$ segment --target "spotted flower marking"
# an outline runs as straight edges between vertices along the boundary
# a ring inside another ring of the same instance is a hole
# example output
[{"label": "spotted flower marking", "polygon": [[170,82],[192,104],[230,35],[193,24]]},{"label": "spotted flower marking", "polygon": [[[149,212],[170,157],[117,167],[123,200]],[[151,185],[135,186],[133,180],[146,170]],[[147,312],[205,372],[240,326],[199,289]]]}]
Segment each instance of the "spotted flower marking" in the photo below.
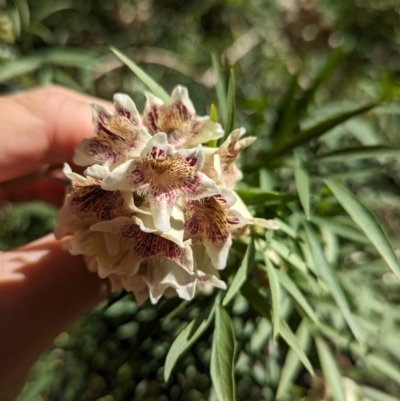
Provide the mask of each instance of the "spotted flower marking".
[{"label": "spotted flower marking", "polygon": [[246,224],[252,224],[249,220],[243,217],[239,212],[232,209],[231,206],[236,202],[236,198],[232,191],[221,188],[221,193],[200,201],[191,201],[186,203],[185,218],[185,234],[187,238],[191,238],[194,244],[203,244],[210,259],[213,266],[217,269],[221,269],[225,268],[228,252],[232,242],[231,233]]},{"label": "spotted flower marking", "polygon": [[140,116],[133,101],[127,95],[119,94],[114,95],[115,114],[113,114],[101,105],[96,104],[92,105],[93,121],[97,137],[84,139],[77,148],[74,160],[76,164],[83,166],[95,164],[110,166],[123,162],[129,158],[139,154],[151,136],[143,126],[141,120]]},{"label": "spotted flower marking", "polygon": [[223,131],[221,126],[211,120],[208,116],[202,117],[197,116],[194,108],[188,94],[187,88],[182,86],[178,86],[173,90],[169,104],[164,105],[163,101],[150,94],[147,94],[147,101],[143,115],[143,123],[151,134],[153,135],[159,132],[164,132],[167,134],[169,143],[177,147],[187,147],[219,138],[223,136]]},{"label": "spotted flower marking", "polygon": [[215,183],[200,171],[204,162],[204,155],[200,145],[194,149],[184,149],[176,151],[167,141],[166,133],[158,133],[151,139],[143,150],[139,158],[127,162],[116,168],[102,183],[102,188],[108,190],[131,190],[148,199],[156,228],[164,233],[170,230],[170,216],[173,207],[179,198],[194,200],[214,195],[220,192]]}]

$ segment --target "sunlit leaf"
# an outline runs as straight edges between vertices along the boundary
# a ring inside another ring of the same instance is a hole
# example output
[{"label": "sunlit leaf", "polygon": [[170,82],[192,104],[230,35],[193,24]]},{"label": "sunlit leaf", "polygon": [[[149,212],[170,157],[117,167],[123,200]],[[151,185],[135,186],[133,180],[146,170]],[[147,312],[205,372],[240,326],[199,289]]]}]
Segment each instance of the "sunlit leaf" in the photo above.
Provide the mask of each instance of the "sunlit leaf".
[{"label": "sunlit leaf", "polygon": [[341,149],[336,150],[331,152],[320,155],[315,158],[315,162],[319,163],[322,162],[326,163],[335,162],[345,162],[349,160],[353,160],[365,158],[369,159],[372,158],[378,158],[384,156],[399,156],[400,152],[400,148],[386,146],[380,145],[374,146],[368,146],[352,147]]},{"label": "sunlit leaf", "polygon": [[[299,358],[296,352],[291,348],[290,348],[287,354],[284,362],[282,368],[277,391],[276,396],[277,399],[285,399],[284,396],[290,393],[293,389],[293,383],[297,376],[299,372],[301,367],[301,363]],[[310,333],[307,322],[303,319],[298,328],[296,332],[296,336],[301,349],[307,350],[309,346],[311,338]]]},{"label": "sunlit leaf", "polygon": [[310,219],[310,207],[309,200],[310,196],[309,189],[309,178],[307,172],[301,165],[297,164],[294,167],[294,176],[297,190],[299,195],[300,201],[305,213],[308,220]]},{"label": "sunlit leaf", "polygon": [[242,262],[223,300],[222,304],[225,306],[229,303],[240,290],[241,287],[245,281],[253,263],[254,259],[255,252],[254,241],[255,240],[251,239]]},{"label": "sunlit leaf", "polygon": [[382,228],[368,209],[348,190],[336,182],[328,179],[324,181],[336,198],[353,220],[361,229],[375,247],[390,268],[397,277],[400,278],[400,265],[396,256]]},{"label": "sunlit leaf", "polygon": [[385,376],[390,378],[400,385],[400,373],[397,365],[380,356],[372,354],[370,354],[365,357],[365,363],[367,367],[373,368],[379,371]]},{"label": "sunlit leaf", "polygon": [[214,316],[215,306],[210,306],[189,323],[179,334],[172,344],[167,355],[164,368],[164,379],[166,383],[169,379],[174,367],[180,356],[194,344],[209,326]]},{"label": "sunlit leaf", "polygon": [[267,154],[273,157],[281,156],[291,151],[298,146],[307,143],[313,139],[317,138],[323,135],[333,128],[353,117],[370,110],[376,106],[379,102],[370,102],[354,109],[340,113],[314,125],[308,128],[301,130],[292,137],[289,141],[281,142],[272,148]]},{"label": "sunlit leaf", "polygon": [[305,297],[302,293],[299,288],[283,270],[276,270],[276,274],[281,284],[290,294],[293,298],[310,318],[314,323],[319,323],[319,319],[311,306]]},{"label": "sunlit leaf", "polygon": [[400,401],[400,399],[391,395],[389,395],[377,389],[367,386],[362,385],[359,387],[362,396],[366,397],[372,401]]},{"label": "sunlit leaf", "polygon": [[328,262],[326,259],[321,246],[316,236],[311,228],[305,223],[305,227],[309,244],[311,249],[315,264],[319,266],[319,269],[323,277],[329,288],[334,299],[342,313],[344,318],[358,341],[362,342],[363,338],[361,332],[356,323],[345,295],[342,289],[336,272]]},{"label": "sunlit leaf", "polygon": [[286,322],[285,320],[281,319],[280,328],[280,334],[287,344],[291,347],[303,364],[306,369],[308,370],[311,375],[315,375],[314,370],[309,359],[305,353],[303,348],[300,343],[298,339]]},{"label": "sunlit leaf", "polygon": [[337,365],[334,358],[331,353],[331,352],[323,339],[319,337],[316,337],[315,340],[319,358],[324,376],[327,381],[329,385],[329,388],[335,401],[347,401],[347,399],[344,388],[342,378]]},{"label": "sunlit leaf", "polygon": [[220,401],[232,401],[236,400],[236,396],[234,374],[234,362],[236,343],[234,332],[230,316],[222,305],[216,305],[215,322],[215,326],[212,345],[211,356],[211,377],[215,390]]},{"label": "sunlit leaf", "polygon": [[272,301],[272,312],[273,334],[275,340],[278,335],[280,327],[280,287],[276,271],[265,250],[263,253],[266,272],[267,272]]},{"label": "sunlit leaf", "polygon": [[264,191],[257,188],[244,188],[242,189],[237,189],[236,191],[242,200],[248,205],[262,205],[267,203],[269,204],[284,203],[293,201],[298,200],[298,196],[290,193],[284,193],[268,191]]},{"label": "sunlit leaf", "polygon": [[269,243],[269,247],[280,255],[284,259],[303,273],[307,273],[307,266],[299,255],[292,250],[288,248],[286,244],[284,244],[282,240],[278,240],[272,239]]},{"label": "sunlit leaf", "polygon": [[228,87],[226,105],[226,115],[224,118],[224,128],[225,132],[224,136],[219,140],[221,144],[226,138],[233,130],[235,125],[236,113],[236,109],[235,86],[235,78],[233,69],[231,68],[228,83]]},{"label": "sunlit leaf", "polygon": [[210,109],[210,119],[215,122],[218,122],[218,117],[216,108],[214,104],[211,104]]},{"label": "sunlit leaf", "polygon": [[224,79],[221,73],[221,69],[217,54],[213,52],[212,57],[212,65],[214,73],[216,80],[216,91],[218,103],[218,106],[224,122],[227,114],[227,104],[226,91]]},{"label": "sunlit leaf", "polygon": [[249,303],[260,315],[264,317],[269,321],[271,321],[271,315],[270,310],[271,306],[264,296],[261,295],[256,287],[249,281],[246,281],[241,288],[241,294],[246,298]]},{"label": "sunlit leaf", "polygon": [[111,51],[136,75],[150,90],[154,95],[158,97],[166,103],[169,101],[170,97],[166,91],[152,78],[146,73],[130,59],[125,55],[121,52],[115,48],[111,47]]}]

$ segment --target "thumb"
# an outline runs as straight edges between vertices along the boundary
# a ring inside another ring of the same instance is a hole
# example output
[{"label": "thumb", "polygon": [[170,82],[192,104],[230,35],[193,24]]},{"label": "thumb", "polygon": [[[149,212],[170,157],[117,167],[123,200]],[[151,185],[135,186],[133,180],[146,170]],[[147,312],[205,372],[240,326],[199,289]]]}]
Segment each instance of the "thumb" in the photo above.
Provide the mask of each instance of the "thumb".
[{"label": "thumb", "polygon": [[17,396],[24,383],[27,374],[31,366],[57,335],[82,316],[107,296],[109,292],[107,282],[87,270],[82,257],[72,256],[63,248],[63,244],[55,239],[53,235],[49,235],[43,238],[13,251],[0,254],[0,322],[3,329],[0,332],[0,400],[7,400]]}]

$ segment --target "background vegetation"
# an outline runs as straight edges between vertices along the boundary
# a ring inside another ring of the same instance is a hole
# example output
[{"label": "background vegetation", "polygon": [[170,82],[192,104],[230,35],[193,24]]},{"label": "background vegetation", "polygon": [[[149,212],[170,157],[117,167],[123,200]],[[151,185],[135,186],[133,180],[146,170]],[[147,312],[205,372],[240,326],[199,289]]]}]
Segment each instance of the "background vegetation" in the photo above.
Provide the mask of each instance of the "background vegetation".
[{"label": "background vegetation", "polygon": [[[245,126],[248,133],[259,138],[241,160],[245,178],[238,191],[256,216],[280,220],[280,231],[253,231],[251,240],[235,242],[224,278],[231,284],[233,297],[217,292],[188,302],[174,299],[138,308],[130,294],[116,293],[59,337],[35,366],[19,401],[233,400],[277,400],[359,400],[394,401],[400,399],[400,320],[399,211],[400,177],[399,173],[400,79],[400,4],[398,0],[317,1],[207,0],[203,1],[151,0],[57,0],[0,0],[0,89],[3,94],[54,82],[87,93],[110,99],[115,91],[128,93],[141,108],[145,86],[108,48],[112,45],[125,53],[169,92],[178,82],[188,87],[199,114],[209,113],[211,103],[216,104],[220,121],[229,126],[228,112],[235,110],[236,126]],[[3,251],[36,238],[53,228],[56,211],[41,203],[17,205],[3,204],[0,210],[0,245]],[[229,66],[233,66],[235,83],[229,75]]]}]

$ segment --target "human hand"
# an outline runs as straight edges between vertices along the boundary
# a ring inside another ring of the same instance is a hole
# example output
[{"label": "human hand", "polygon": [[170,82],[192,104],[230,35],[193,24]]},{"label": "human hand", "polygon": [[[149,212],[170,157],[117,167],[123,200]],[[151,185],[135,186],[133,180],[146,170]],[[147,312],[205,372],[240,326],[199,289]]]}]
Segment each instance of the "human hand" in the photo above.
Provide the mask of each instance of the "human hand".
[{"label": "human hand", "polygon": [[[107,283],[88,271],[82,258],[70,255],[51,234],[37,241],[9,252],[0,253],[0,399],[6,401],[15,399],[24,384],[29,369],[56,336],[107,296],[109,292]],[[40,178],[45,171],[64,162],[71,163],[75,148],[83,138],[93,136],[89,104],[99,100],[58,87],[49,87],[0,98],[0,145],[0,200],[14,201],[41,199],[60,206],[66,187],[60,183]]]}]

